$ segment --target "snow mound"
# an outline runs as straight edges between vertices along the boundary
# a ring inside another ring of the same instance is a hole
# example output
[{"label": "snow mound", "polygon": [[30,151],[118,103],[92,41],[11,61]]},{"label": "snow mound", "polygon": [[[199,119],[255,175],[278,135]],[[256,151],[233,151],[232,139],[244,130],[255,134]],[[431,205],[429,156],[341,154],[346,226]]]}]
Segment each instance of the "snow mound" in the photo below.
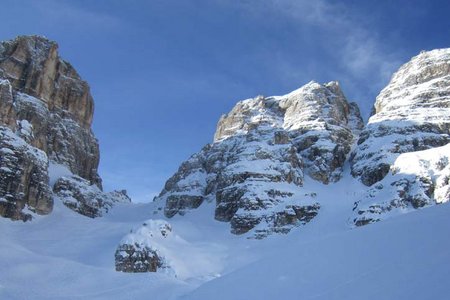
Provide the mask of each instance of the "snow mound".
[{"label": "snow mound", "polygon": [[173,239],[171,226],[168,222],[161,220],[148,220],[142,224],[142,226],[133,230],[121,240],[120,244],[115,253],[116,269],[118,271],[134,273],[147,272],[155,272],[174,273],[171,267],[167,262],[160,248],[165,248],[160,245],[165,243],[164,239]]},{"label": "snow mound", "polygon": [[123,237],[118,246],[115,253],[115,263],[117,271],[132,273],[155,272],[164,274],[176,277],[182,280],[201,277],[206,278],[212,278],[216,276],[217,264],[217,258],[211,253],[207,253],[204,244],[200,246],[185,240],[175,233],[173,231],[171,224],[164,220],[159,220],[151,219],[146,221],[140,226],[133,229],[127,235]]}]

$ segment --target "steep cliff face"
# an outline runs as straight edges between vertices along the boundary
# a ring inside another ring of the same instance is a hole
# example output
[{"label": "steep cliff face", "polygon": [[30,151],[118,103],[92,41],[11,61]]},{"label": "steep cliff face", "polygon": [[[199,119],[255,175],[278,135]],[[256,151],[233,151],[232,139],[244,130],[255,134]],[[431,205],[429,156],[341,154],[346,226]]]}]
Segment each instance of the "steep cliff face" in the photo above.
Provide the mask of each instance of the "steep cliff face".
[{"label": "steep cliff face", "polygon": [[41,214],[47,214],[52,210],[53,202],[51,191],[48,185],[48,160],[47,155],[43,151],[29,145],[26,141],[15,134],[7,127],[0,126],[0,216],[5,216],[15,220],[27,220],[31,219],[30,212]]},{"label": "steep cliff face", "polygon": [[183,214],[190,209],[196,208],[206,201],[216,203],[215,218],[220,221],[230,222],[233,234],[241,234],[253,229],[256,237],[262,237],[272,232],[286,233],[294,226],[307,223],[318,213],[320,206],[314,199],[314,194],[302,192],[302,188],[304,173],[326,184],[340,178],[344,162],[355,137],[362,126],[358,108],[353,104],[348,104],[337,83],[333,82],[323,85],[311,82],[301,88],[285,96],[267,97],[260,96],[239,102],[229,114],[222,116],[219,122],[213,143],[204,147],[201,151],[182,164],[176,174],[168,180],[157,200],[165,203],[164,211],[166,216],[171,217],[178,213]]},{"label": "steep cliff face", "polygon": [[[99,160],[99,148],[98,143],[91,130],[94,106],[88,84],[83,81],[71,65],[59,57],[56,43],[39,36],[22,36],[13,40],[0,43],[0,124],[8,136],[20,140],[23,145],[19,150],[11,146],[4,146],[13,152],[16,159],[8,158],[4,153],[0,158],[3,165],[7,160],[15,162],[16,177],[2,174],[3,187],[0,195],[2,205],[9,208],[2,211],[1,215],[15,219],[29,219],[30,215],[22,216],[20,212],[27,207],[41,215],[51,212],[53,200],[51,193],[53,186],[49,184],[49,165],[56,165],[68,169],[65,175],[78,176],[85,180],[84,185],[92,185],[101,190],[101,179],[97,172]],[[42,163],[36,166],[36,159],[24,154],[34,152],[38,149],[45,155],[40,155]],[[32,183],[38,176],[39,188],[35,187],[38,183]],[[1,143],[7,143],[3,138]],[[28,151],[22,150],[27,147]]]},{"label": "steep cliff face", "polygon": [[28,142],[32,145],[46,152],[49,158],[57,162],[68,166],[73,173],[80,176],[101,187],[101,180],[97,173],[97,169],[99,161],[99,147],[90,127],[92,122],[94,105],[88,84],[84,82],[70,64],[59,58],[57,50],[57,44],[42,37],[34,36],[23,36],[14,40],[0,43],[0,69],[1,87],[0,122],[15,131],[20,130],[20,121],[25,120],[31,124],[33,133]]},{"label": "steep cliff face", "polygon": [[75,70],[70,64],[59,57],[57,44],[45,38],[37,36],[23,36],[11,41],[0,42],[0,67],[2,77],[8,79],[14,89],[21,92],[35,97],[40,99],[47,104],[50,111],[57,110],[62,110],[67,114],[81,126],[86,129],[90,129],[93,116],[94,105],[88,84],[82,80]]},{"label": "steep cliff face", "polygon": [[[375,114],[371,117],[358,142],[358,146],[355,151],[352,166],[353,175],[359,177],[364,184],[372,187],[355,207],[356,215],[354,220],[357,225],[362,225],[379,220],[401,209],[403,211],[449,200],[448,193],[442,192],[446,197],[437,192],[449,184],[447,172],[448,156],[444,154],[450,140],[450,49],[440,49],[421,53],[403,66],[394,74],[390,83],[378,96],[375,105]],[[414,170],[409,166],[417,166]]]}]

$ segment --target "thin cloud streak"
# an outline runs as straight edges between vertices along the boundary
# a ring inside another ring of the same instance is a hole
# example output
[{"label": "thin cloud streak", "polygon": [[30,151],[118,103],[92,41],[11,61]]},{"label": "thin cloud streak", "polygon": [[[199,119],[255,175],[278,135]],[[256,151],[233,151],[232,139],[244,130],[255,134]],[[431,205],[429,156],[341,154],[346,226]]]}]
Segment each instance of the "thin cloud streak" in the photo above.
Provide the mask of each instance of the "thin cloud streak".
[{"label": "thin cloud streak", "polygon": [[64,24],[73,28],[85,28],[91,30],[95,27],[95,30],[111,30],[119,28],[124,25],[123,21],[113,16],[103,12],[96,12],[91,10],[87,10],[75,5],[68,1],[44,0],[45,1],[33,2],[34,7],[42,16],[48,20],[52,20],[53,23],[60,25]]},{"label": "thin cloud streak", "polygon": [[[262,49],[261,57],[270,58],[271,63],[270,67],[276,76],[290,84],[294,82],[306,82],[313,79],[317,80],[316,76],[330,80],[337,80],[343,83],[344,90],[363,107],[363,115],[367,118],[371,109],[366,109],[374,100],[376,94],[389,80],[391,75],[400,65],[401,53],[388,48],[385,43],[378,38],[377,33],[356,19],[346,6],[329,2],[325,0],[308,1],[304,0],[276,0],[246,1],[238,3],[230,4],[222,0],[216,0],[222,5],[233,5],[239,10],[245,10],[248,16],[261,21],[271,20],[271,22],[288,21],[294,33],[292,37],[306,38],[306,48],[316,48],[318,53],[311,53],[311,57],[297,58],[292,53],[288,54],[282,49],[275,53]],[[329,60],[329,67],[324,64],[320,55],[324,55],[323,59]]]},{"label": "thin cloud streak", "polygon": [[286,16],[298,22],[320,27],[324,30],[328,31],[333,38],[330,42],[336,45],[336,51],[340,60],[340,64],[344,66],[352,76],[359,78],[362,76],[376,77],[377,83],[385,83],[389,78],[390,74],[398,67],[399,63],[392,53],[386,53],[381,48],[381,42],[377,39],[375,34],[351,18],[349,13],[344,6],[333,4],[323,0],[309,1],[302,0],[298,1],[287,1],[269,0],[273,6]]}]

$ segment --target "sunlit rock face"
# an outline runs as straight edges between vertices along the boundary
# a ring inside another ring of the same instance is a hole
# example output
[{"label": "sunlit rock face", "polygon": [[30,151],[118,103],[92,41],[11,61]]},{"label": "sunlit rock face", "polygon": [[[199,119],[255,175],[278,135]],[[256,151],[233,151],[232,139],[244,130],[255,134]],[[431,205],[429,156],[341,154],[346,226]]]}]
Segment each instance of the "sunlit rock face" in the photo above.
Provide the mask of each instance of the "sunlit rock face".
[{"label": "sunlit rock face", "polygon": [[59,57],[57,50],[57,44],[42,37],[34,36],[23,36],[10,41],[0,43],[0,122],[15,131],[20,130],[20,121],[25,120],[31,124],[32,128],[29,143],[47,153],[48,157],[54,161],[68,166],[72,172],[100,186],[101,180],[97,173],[97,169],[99,161],[99,152],[98,143],[90,128],[93,116],[94,105],[88,84],[82,80],[75,70],[70,64]]},{"label": "sunlit rock face", "polygon": [[[448,201],[448,193],[442,190],[448,183],[448,155],[444,150],[450,141],[450,49],[440,49],[427,52],[423,52],[401,67],[393,76],[389,84],[384,88],[376,99],[374,113],[361,135],[352,160],[352,174],[361,180],[366,186],[373,186],[355,207],[355,225],[362,225],[382,219],[388,215],[440,202]],[[408,166],[417,166],[413,170]]]},{"label": "sunlit rock face", "polygon": [[254,229],[254,237],[263,237],[273,232],[286,233],[294,226],[307,223],[319,213],[320,206],[311,195],[301,191],[305,174],[325,184],[336,181],[341,177],[343,165],[354,141],[363,125],[357,105],[348,103],[337,82],[332,82],[323,85],[311,82],[297,90],[283,96],[266,97],[260,96],[237,103],[230,113],[221,117],[218,124],[213,143],[208,145],[181,165],[179,169],[167,182],[162,192],[156,200],[164,203],[164,214],[169,217],[186,212],[199,206],[205,201],[215,203],[215,219],[231,223],[231,231],[236,234],[242,234]]},{"label": "sunlit rock face", "polygon": [[[88,84],[83,81],[71,65],[59,57],[57,44],[43,37],[35,36],[22,36],[10,41],[0,42],[0,125],[11,130],[12,134],[25,143],[30,148],[26,151],[13,145],[8,146],[8,140],[1,141],[6,148],[14,152],[16,176],[19,180],[4,174],[4,188],[0,190],[1,206],[9,208],[0,210],[0,215],[11,218],[27,220],[31,218],[31,214],[22,214],[19,212],[26,208],[39,214],[47,214],[52,210],[53,200],[50,194],[53,187],[49,185],[48,165],[59,165],[67,168],[70,173],[86,180],[88,185],[94,185],[101,189],[101,179],[97,172],[99,160],[99,149],[98,142],[91,130],[94,107]],[[37,167],[36,162],[29,154],[35,151],[29,149],[40,149],[44,154],[47,161]],[[2,154],[2,164],[6,164],[6,156]],[[39,188],[29,186],[34,184],[39,180]],[[13,138],[8,132],[8,137]]]}]

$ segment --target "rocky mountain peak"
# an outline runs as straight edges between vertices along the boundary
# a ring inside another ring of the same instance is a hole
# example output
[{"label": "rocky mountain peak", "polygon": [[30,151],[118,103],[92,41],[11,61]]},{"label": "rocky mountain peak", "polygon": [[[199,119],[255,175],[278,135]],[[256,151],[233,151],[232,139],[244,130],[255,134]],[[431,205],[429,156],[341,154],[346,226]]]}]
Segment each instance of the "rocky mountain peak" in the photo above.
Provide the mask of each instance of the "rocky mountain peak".
[{"label": "rocky mountain peak", "polygon": [[[421,92],[426,88],[425,84],[436,85],[436,81],[440,82],[440,86],[444,86],[450,73],[450,48],[446,48],[429,51],[423,51],[401,67],[393,76],[388,86],[382,90],[375,102],[375,113],[381,113],[385,111],[397,109],[410,105],[414,105],[416,101],[421,99],[418,94],[414,95],[414,91]],[[407,89],[407,93],[405,93],[404,89]],[[398,101],[389,101],[394,99]],[[402,101],[398,100],[405,99]]]},{"label": "rocky mountain peak", "polygon": [[355,104],[348,104],[338,82],[334,81],[322,85],[314,81],[312,81],[286,95],[269,97],[259,96],[238,102],[230,112],[220,118],[214,138],[215,142],[233,135],[248,133],[251,129],[262,124],[279,127],[285,130],[296,130],[302,127],[307,128],[314,125],[313,123],[342,124],[344,123],[354,130],[362,129],[363,125],[359,118],[349,121],[347,117],[357,114],[357,107],[354,114],[349,111],[355,108]]},{"label": "rocky mountain peak", "polygon": [[357,105],[348,103],[337,82],[332,82],[322,85],[315,82],[311,82],[287,95],[269,97],[259,96],[238,102],[230,112],[220,118],[214,138],[214,143],[208,145],[181,165],[177,173],[169,179],[157,200],[165,204],[164,212],[168,218],[178,213],[182,214],[201,205],[204,201],[216,203],[215,216],[217,220],[230,222],[234,233],[241,234],[255,228],[255,237],[261,237],[273,232],[287,232],[294,226],[307,223],[317,214],[320,207],[311,194],[302,190],[304,173],[325,184],[339,180],[343,165],[354,141],[362,127],[362,122]]},{"label": "rocky mountain peak", "polygon": [[0,43],[0,76],[8,80],[14,89],[25,94],[38,98],[45,102],[50,110],[61,109],[84,128],[89,129],[92,122],[94,107],[93,101],[88,84],[82,80],[76,71],[70,64],[59,57],[58,50],[58,45],[44,37],[38,36],[20,36],[13,40]]}]

